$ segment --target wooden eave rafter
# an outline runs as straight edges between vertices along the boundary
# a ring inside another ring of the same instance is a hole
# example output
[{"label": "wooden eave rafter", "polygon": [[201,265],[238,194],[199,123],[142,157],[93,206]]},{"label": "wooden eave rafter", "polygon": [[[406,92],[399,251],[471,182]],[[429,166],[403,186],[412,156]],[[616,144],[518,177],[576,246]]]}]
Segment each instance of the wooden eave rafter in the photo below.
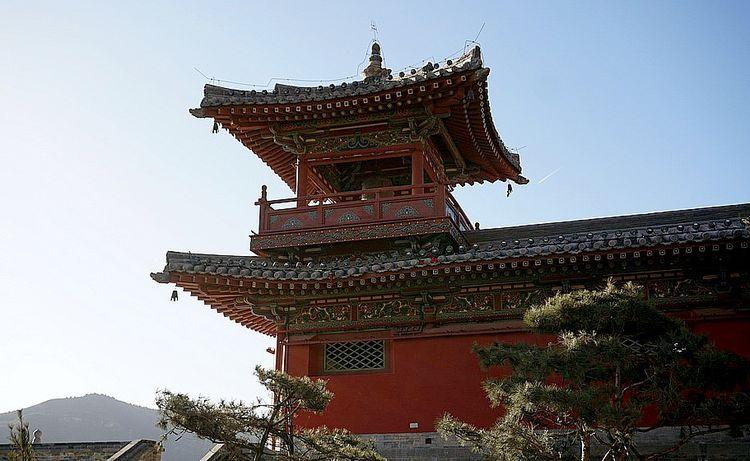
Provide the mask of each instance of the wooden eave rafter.
[{"label": "wooden eave rafter", "polygon": [[237,306],[235,302],[236,295],[228,296],[217,296],[212,293],[210,294],[204,291],[199,284],[180,281],[176,281],[175,284],[185,290],[208,306],[237,323],[251,329],[270,336],[275,336],[277,329],[275,322],[264,317],[254,314],[249,306]]},{"label": "wooden eave rafter", "polygon": [[[340,109],[348,107],[349,115],[361,115],[365,117],[372,117],[373,113],[387,111],[403,105],[410,106],[415,103],[420,104],[424,98],[428,100],[454,95],[455,90],[451,88],[444,95],[442,91],[434,92],[434,85],[452,87],[454,79],[459,80],[466,77],[457,75],[417,83],[412,85],[354,98],[342,98],[323,101],[303,102],[292,104],[270,104],[208,107],[202,109],[206,116],[212,117],[263,159],[266,154],[263,147],[246,143],[243,138],[245,132],[251,132],[264,138],[274,138],[271,132],[265,127],[271,123],[288,122],[292,119],[309,119],[307,114],[301,116],[297,115],[305,105],[305,112],[311,112],[321,115],[323,120],[327,119],[333,123],[342,114],[337,114],[335,110],[327,116],[331,109]],[[263,160],[278,173],[290,187],[294,190],[294,178],[278,171],[279,162],[290,164],[294,162],[288,158],[281,160]],[[352,108],[356,106],[361,106],[356,111]],[[346,129],[345,126],[332,129]],[[289,113],[294,113],[294,117],[289,117]],[[286,126],[279,131],[287,131]],[[367,110],[360,109],[365,106]],[[390,116],[383,119],[389,120]],[[354,103],[358,99],[362,101]],[[281,116],[274,114],[286,114]]]},{"label": "wooden eave rafter", "polygon": [[382,159],[387,158],[408,156],[412,151],[420,147],[419,142],[412,142],[407,144],[401,144],[393,146],[386,146],[375,148],[353,150],[345,152],[331,153],[325,152],[314,154],[307,154],[306,157],[310,166],[323,165],[327,165],[341,163],[348,163],[365,160],[371,158]]},{"label": "wooden eave rafter", "polygon": [[313,114],[318,115],[317,120],[334,119],[350,115],[382,112],[399,107],[417,106],[444,100],[448,101],[455,95],[457,90],[473,81],[473,69],[446,76],[415,82],[405,86],[386,89],[373,93],[310,101],[264,103],[242,103],[202,107],[203,116],[213,118],[219,121],[225,121],[231,118],[242,116],[252,120],[267,122],[291,122],[309,120]]},{"label": "wooden eave rafter", "polygon": [[314,195],[318,191],[323,194],[333,194],[333,186],[324,178],[319,170],[312,165],[308,165],[309,170],[312,174],[309,177],[307,195]]},{"label": "wooden eave rafter", "polygon": [[423,142],[423,150],[425,158],[424,167],[432,181],[439,184],[447,184],[449,183],[442,160],[442,158],[433,142],[429,139],[425,139]]},{"label": "wooden eave rafter", "polygon": [[518,179],[518,174],[505,156],[494,155],[491,142],[485,130],[485,125],[480,114],[477,114],[478,110],[476,101],[465,103],[459,110],[462,114],[464,120],[450,119],[445,121],[446,129],[453,140],[458,151],[464,153],[475,152],[479,155],[469,159],[481,168],[479,173],[467,177],[465,181],[458,181],[461,184],[486,181],[493,182],[499,179],[504,180],[508,178],[514,180]]},{"label": "wooden eave rafter", "polygon": [[466,169],[466,163],[463,156],[458,148],[455,144],[452,137],[448,131],[442,119],[438,118],[437,121],[437,126],[438,132],[444,141],[459,168]]},{"label": "wooden eave rafter", "polygon": [[[389,122],[414,118],[409,114],[399,114],[399,108],[427,108],[426,116],[433,112],[439,115],[438,131],[460,171],[466,171],[468,153],[475,152],[478,157],[474,161],[483,171],[472,173],[455,183],[462,184],[510,178],[517,181],[520,173],[511,163],[493,125],[485,99],[486,71],[478,69],[414,83],[408,86],[393,88],[376,93],[327,100],[272,104],[252,104],[203,107],[204,116],[212,117],[258,156],[282,178],[292,190],[296,190],[296,147],[305,148],[308,137],[319,137],[324,133],[339,134],[376,131]],[[279,140],[289,134],[302,137],[302,145],[292,139]],[[313,120],[318,124],[330,124],[325,128],[303,126]],[[462,103],[470,91],[474,100]],[[352,115],[361,120],[350,120]]]},{"label": "wooden eave rafter", "polygon": [[[548,273],[545,267],[572,266],[582,263],[614,260],[636,262],[644,258],[662,258],[667,255],[701,254],[700,247],[711,246],[715,252],[718,244],[711,242],[690,242],[655,248],[622,248],[572,255],[522,256],[495,260],[469,261],[458,261],[386,271],[375,274],[370,273],[342,278],[337,277],[325,279],[296,280],[241,276],[192,274],[181,272],[170,272],[170,282],[187,290],[213,308],[236,321],[240,313],[253,321],[257,326],[252,328],[263,333],[272,335],[276,325],[274,321],[258,314],[254,314],[247,305],[237,305],[238,298],[248,299],[259,305],[270,302],[275,305],[290,305],[300,297],[314,299],[318,298],[365,295],[373,290],[392,289],[395,282],[408,281],[412,282],[438,277],[457,277],[466,278],[465,284],[486,283],[487,279],[482,273],[497,274],[501,271],[524,269],[524,271],[541,269]],[[721,245],[727,252],[746,247],[735,240],[726,240]],[[362,294],[342,294],[340,290],[351,290],[355,288],[362,290]],[[410,289],[401,286],[401,291]]]}]

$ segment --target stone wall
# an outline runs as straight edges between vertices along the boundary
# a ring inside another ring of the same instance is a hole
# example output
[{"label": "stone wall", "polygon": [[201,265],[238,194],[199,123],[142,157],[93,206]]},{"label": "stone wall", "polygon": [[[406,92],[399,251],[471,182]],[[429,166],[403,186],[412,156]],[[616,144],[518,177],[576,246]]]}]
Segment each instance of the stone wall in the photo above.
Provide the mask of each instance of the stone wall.
[{"label": "stone wall", "polygon": [[[750,434],[745,434],[741,437],[731,437],[726,431],[697,437],[693,439],[682,447],[676,452],[669,454],[660,459],[672,461],[733,461],[750,460]],[[646,433],[640,433],[636,435],[635,440],[639,449],[646,454],[660,451],[670,447],[675,441],[679,440],[680,428],[663,428]],[[592,447],[592,452],[604,454],[602,450]]]},{"label": "stone wall", "polygon": [[[156,442],[145,440],[138,440],[131,442],[124,441],[118,442],[83,442],[61,443],[49,443],[33,444],[36,461],[160,461],[162,455],[155,450]],[[10,444],[0,444],[0,461],[8,461],[11,448]]]},{"label": "stone wall", "polygon": [[[129,443],[127,442],[75,442],[71,443],[50,443],[34,444],[34,451],[37,461],[59,461],[63,460],[80,461],[106,461],[112,456]],[[6,461],[9,459],[10,445],[4,444],[0,446],[0,461]]]},{"label": "stone wall", "polygon": [[361,435],[362,438],[374,441],[378,452],[390,461],[417,461],[430,460],[453,461],[481,461],[482,457],[472,453],[467,449],[454,442],[445,441],[437,432],[428,432],[424,433],[409,433],[373,434]]},{"label": "stone wall", "polygon": [[[361,437],[374,441],[379,452],[390,461],[481,461],[482,457],[472,453],[467,449],[454,442],[446,442],[437,432],[421,433],[370,434]],[[666,461],[750,461],[750,434],[735,439],[724,433],[719,433],[701,437],[684,446],[677,452],[661,458]],[[666,448],[670,442],[679,436],[679,429],[665,428],[637,436],[638,446],[647,453]],[[594,454],[604,455],[603,451],[593,447]]]}]

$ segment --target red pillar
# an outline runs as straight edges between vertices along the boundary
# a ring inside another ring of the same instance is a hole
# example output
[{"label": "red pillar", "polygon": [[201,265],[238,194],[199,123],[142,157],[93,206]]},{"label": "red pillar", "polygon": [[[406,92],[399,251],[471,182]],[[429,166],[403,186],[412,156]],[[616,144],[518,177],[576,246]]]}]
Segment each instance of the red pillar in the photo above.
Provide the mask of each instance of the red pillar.
[{"label": "red pillar", "polygon": [[[418,186],[423,185],[424,181],[424,160],[423,153],[417,150],[412,153],[412,186]],[[424,191],[421,189],[413,189],[414,193],[421,193]]]},{"label": "red pillar", "polygon": [[299,198],[307,195],[308,186],[308,182],[309,168],[306,161],[303,157],[299,157],[297,167],[297,183],[296,181],[297,189],[297,198],[298,196],[297,206],[302,206],[306,205],[306,200],[300,200]]},{"label": "red pillar", "polygon": [[278,371],[285,371],[284,356],[284,344],[285,334],[282,332],[277,332],[277,341],[275,353],[275,369]]}]

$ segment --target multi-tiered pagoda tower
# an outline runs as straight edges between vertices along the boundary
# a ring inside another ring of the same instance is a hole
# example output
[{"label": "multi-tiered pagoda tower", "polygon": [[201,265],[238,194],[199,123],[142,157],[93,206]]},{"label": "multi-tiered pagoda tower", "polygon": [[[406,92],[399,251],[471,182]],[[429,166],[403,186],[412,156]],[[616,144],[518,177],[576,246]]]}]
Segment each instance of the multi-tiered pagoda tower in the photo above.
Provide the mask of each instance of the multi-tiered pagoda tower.
[{"label": "multi-tiered pagoda tower", "polygon": [[523,310],[557,292],[599,286],[608,278],[641,282],[652,299],[688,320],[697,331],[708,333],[718,344],[746,355],[750,352],[748,253],[750,204],[519,227],[477,230],[451,193],[455,186],[501,181],[525,184],[518,156],[506,148],[492,122],[487,87],[489,69],[484,67],[478,46],[460,58],[394,75],[382,65],[381,49],[376,42],[362,80],[329,86],[301,87],[277,84],[272,91],[243,91],[208,85],[199,108],[190,111],[196,117],[213,119],[215,130],[224,129],[260,158],[297,194],[292,198],[274,200],[262,186],[259,228],[251,237],[250,248],[256,256],[242,256],[168,252],[165,270],[152,275],[156,281],[178,285],[227,317],[255,331],[277,337],[277,367],[293,374],[325,377],[336,396],[325,414],[308,417],[302,424],[346,428],[361,434],[403,434],[390,440],[430,443],[435,420],[446,411],[465,421],[487,426],[496,419],[479,384],[487,376],[471,352],[472,343],[541,341],[523,330],[520,320]]}]

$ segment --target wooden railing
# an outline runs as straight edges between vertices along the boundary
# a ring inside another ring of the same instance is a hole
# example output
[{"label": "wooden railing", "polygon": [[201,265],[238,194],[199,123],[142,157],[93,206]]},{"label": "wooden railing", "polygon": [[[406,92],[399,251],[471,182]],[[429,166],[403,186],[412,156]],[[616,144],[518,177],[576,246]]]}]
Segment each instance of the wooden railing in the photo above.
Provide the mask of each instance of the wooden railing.
[{"label": "wooden railing", "polygon": [[462,230],[470,230],[472,226],[462,209],[443,185],[428,185],[387,187],[329,194],[312,195],[283,199],[267,200],[266,186],[263,186],[261,197],[256,203],[260,208],[259,234],[264,234],[383,222],[403,221],[415,219],[448,217]]},{"label": "wooden railing", "polygon": [[474,228],[471,222],[452,194],[448,193],[446,195],[446,215],[452,218],[452,219],[456,224],[460,231],[472,230]]}]

